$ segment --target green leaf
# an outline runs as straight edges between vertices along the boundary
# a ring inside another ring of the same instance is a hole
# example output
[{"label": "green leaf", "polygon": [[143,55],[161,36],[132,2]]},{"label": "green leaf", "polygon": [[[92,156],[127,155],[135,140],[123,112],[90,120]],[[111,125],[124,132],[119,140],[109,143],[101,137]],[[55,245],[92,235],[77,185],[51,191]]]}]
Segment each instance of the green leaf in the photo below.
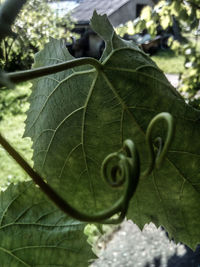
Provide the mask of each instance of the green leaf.
[{"label": "green leaf", "polygon": [[31,183],[21,183],[17,185],[10,185],[6,191],[0,193],[0,252],[1,266],[4,267],[10,266],[14,267],[43,266],[47,267],[54,266],[64,267],[71,266],[88,266],[88,260],[93,256],[89,247],[86,242],[86,238],[83,233],[83,231],[85,224],[72,219],[68,217],[47,200],[43,193]]},{"label": "green leaf", "polygon": [[[161,112],[170,112],[176,120],[176,133],[165,163],[160,170],[155,170],[153,174],[145,179],[141,177],[138,188],[130,204],[128,216],[142,228],[145,223],[152,221],[157,225],[163,225],[177,241],[181,241],[194,248],[200,240],[199,214],[200,214],[199,159],[200,144],[192,145],[193,140],[198,140],[200,133],[200,112],[187,105],[181,97],[167,80],[165,76],[148,56],[132,44],[127,44],[117,37],[106,17],[95,14],[92,20],[92,26],[106,41],[106,50],[102,59],[102,69],[97,71],[93,69],[77,70],[65,71],[39,79],[34,82],[30,102],[31,104],[26,124],[26,135],[31,137],[33,141],[35,167],[59,194],[77,209],[86,211],[91,214],[111,206],[123,191],[111,189],[105,184],[100,175],[101,163],[108,154],[121,149],[123,141],[128,138],[134,141],[139,152],[142,172],[148,166],[149,158],[145,138],[145,133],[150,120],[157,114]],[[52,40],[36,58],[35,66],[47,65],[68,59],[67,50],[62,46],[60,41]],[[166,125],[161,123],[155,128],[154,137],[160,136],[165,139]],[[53,63],[49,58],[55,59]]]},{"label": "green leaf", "polygon": [[147,20],[147,21],[151,19],[152,13],[152,7],[148,6],[147,6],[143,8],[140,16],[141,18],[141,20]]},{"label": "green leaf", "polygon": [[170,15],[165,15],[161,17],[160,21],[161,27],[162,25],[163,29],[167,29],[170,25],[171,26],[172,23]]},{"label": "green leaf", "polygon": [[[95,10],[92,18],[90,24],[93,29],[105,42],[105,44],[106,46],[100,61],[101,61],[105,60],[108,55],[113,51],[118,48],[127,47],[131,47],[136,49],[139,50],[138,46],[132,41],[127,41],[122,39],[118,36],[117,35],[114,30],[106,15],[98,15]],[[104,25],[107,27],[102,27],[102,25]]]}]

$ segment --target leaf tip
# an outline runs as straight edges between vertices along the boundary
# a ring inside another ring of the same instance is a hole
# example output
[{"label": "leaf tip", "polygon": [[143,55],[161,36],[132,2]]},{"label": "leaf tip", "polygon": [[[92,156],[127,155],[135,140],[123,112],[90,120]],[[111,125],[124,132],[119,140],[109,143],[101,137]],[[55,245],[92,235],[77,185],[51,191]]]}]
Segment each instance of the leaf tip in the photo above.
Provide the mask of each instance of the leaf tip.
[{"label": "leaf tip", "polygon": [[90,21],[90,25],[93,30],[105,40],[108,39],[110,39],[110,35],[112,34],[114,30],[113,27],[110,22],[106,14],[100,15],[102,14],[98,14],[96,10],[94,10],[93,15]]}]

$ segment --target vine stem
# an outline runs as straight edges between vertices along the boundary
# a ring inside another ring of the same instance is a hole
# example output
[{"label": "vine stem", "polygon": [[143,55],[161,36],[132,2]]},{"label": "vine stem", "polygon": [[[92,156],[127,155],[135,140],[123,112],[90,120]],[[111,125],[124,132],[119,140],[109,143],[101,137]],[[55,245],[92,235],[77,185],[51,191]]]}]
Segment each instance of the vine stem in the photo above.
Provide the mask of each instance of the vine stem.
[{"label": "vine stem", "polygon": [[97,69],[97,70],[101,69],[102,65],[101,64],[98,60],[91,58],[79,58],[81,59],[76,59],[57,64],[49,66],[42,67],[29,70],[16,72],[8,73],[6,75],[9,80],[14,83],[18,83],[33,79],[52,74],[69,69],[80,66],[85,65],[91,65]]},{"label": "vine stem", "polygon": [[[0,143],[4,148],[11,156],[33,180],[48,197],[63,211],[68,215],[78,220],[89,222],[98,222],[110,224],[118,223],[124,219],[126,211],[128,207],[128,203],[136,189],[139,177],[138,160],[138,154],[134,145],[134,150],[131,155],[135,157],[132,161],[132,159],[127,160],[124,155],[120,155],[122,160],[122,164],[125,166],[126,178],[128,180],[125,192],[125,195],[120,198],[111,208],[104,210],[93,215],[89,215],[85,213],[79,211],[74,208],[69,204],[53,190],[51,186],[46,183],[43,179],[23,158],[6,140],[0,133]],[[114,219],[108,220],[111,216],[121,211],[121,216],[115,220]],[[128,162],[131,160],[131,163]],[[136,177],[132,176],[136,175]]]}]

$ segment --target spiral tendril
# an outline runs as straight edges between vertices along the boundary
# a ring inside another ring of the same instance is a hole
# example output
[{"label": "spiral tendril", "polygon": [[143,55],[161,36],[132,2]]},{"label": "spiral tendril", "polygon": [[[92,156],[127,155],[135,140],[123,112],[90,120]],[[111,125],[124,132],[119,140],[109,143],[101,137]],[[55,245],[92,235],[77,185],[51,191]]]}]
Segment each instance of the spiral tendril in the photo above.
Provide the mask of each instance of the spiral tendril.
[{"label": "spiral tendril", "polygon": [[[135,192],[137,187],[140,175],[140,159],[137,150],[133,141],[128,139],[123,142],[123,147],[120,151],[110,154],[103,160],[101,168],[101,174],[106,183],[113,188],[123,187],[123,193],[119,200],[109,208],[92,215],[81,212],[74,208],[68,203],[48,184],[44,180],[21,156],[6,140],[0,133],[0,143],[5,149],[17,162],[26,172],[47,196],[63,211],[75,219],[88,222],[94,222],[110,224],[119,223],[123,220],[127,212],[130,200]],[[164,112],[159,114],[152,119],[147,129],[146,138],[150,156],[150,163],[148,169],[141,175],[145,176],[151,173],[155,166],[160,167],[172,141],[174,130],[174,124],[172,116],[168,113]],[[152,138],[152,130],[155,124],[158,120],[165,120],[167,124],[168,128],[166,139],[163,147],[163,140],[159,137],[155,140],[158,144],[158,150],[156,155],[155,153]],[[111,218],[114,214],[119,214],[118,218],[116,219]]]},{"label": "spiral tendril", "polygon": [[[150,159],[150,163],[148,167],[141,175],[142,176],[149,176],[155,167],[160,168],[160,166],[161,166],[173,139],[173,137],[175,129],[175,124],[172,115],[166,112],[162,112],[155,116],[150,122],[147,129],[146,134],[146,142],[148,147]],[[155,124],[160,120],[164,120],[167,124],[167,130],[166,139],[164,143],[162,139],[161,137],[157,137],[153,143],[152,136],[152,132]],[[158,148],[157,153],[155,153],[154,144],[158,142]]]},{"label": "spiral tendril", "polygon": [[[102,164],[101,171],[103,179],[112,187],[120,187],[125,184],[124,192],[124,196],[121,197],[119,201],[119,210],[120,214],[117,219],[110,219],[102,222],[108,224],[112,224],[121,222],[124,218],[126,214],[128,208],[129,202],[133,195],[137,187],[138,181],[139,181],[140,169],[139,156],[135,145],[132,140],[126,139],[123,144],[123,150],[119,152],[112,153],[105,158]],[[109,164],[112,164],[112,160],[116,160],[114,159],[118,159],[118,163],[113,166],[109,169]]]}]

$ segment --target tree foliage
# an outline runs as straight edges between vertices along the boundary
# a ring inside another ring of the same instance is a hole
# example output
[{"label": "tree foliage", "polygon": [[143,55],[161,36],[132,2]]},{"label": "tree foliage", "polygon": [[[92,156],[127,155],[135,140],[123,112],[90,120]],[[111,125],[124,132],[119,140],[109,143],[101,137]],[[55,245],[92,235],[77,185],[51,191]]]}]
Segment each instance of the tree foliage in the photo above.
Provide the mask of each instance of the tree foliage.
[{"label": "tree foliage", "polygon": [[1,42],[0,49],[0,67],[8,71],[13,71],[17,69],[25,69],[30,68],[33,61],[34,54],[44,46],[44,44],[48,42],[50,36],[57,38],[68,38],[73,24],[71,19],[68,15],[61,18],[57,16],[55,12],[51,9],[47,3],[41,0],[33,0],[28,2],[24,6],[19,15],[12,29],[14,33],[18,33],[13,36],[7,37]]},{"label": "tree foliage", "polygon": [[139,18],[135,20],[133,24],[134,32],[140,32],[146,28],[152,36],[156,35],[158,28],[160,31],[161,26],[163,30],[167,30],[170,27],[174,27],[175,35],[169,39],[169,44],[173,50],[175,50],[176,54],[180,54],[184,55],[185,59],[184,68],[185,66],[185,71],[181,75],[181,82],[180,91],[183,92],[186,97],[195,107],[199,107],[199,96],[198,92],[200,88],[200,82],[199,78],[200,74],[200,55],[199,48],[200,50],[199,33],[200,5],[199,1],[160,0],[153,8],[148,6],[144,8]]},{"label": "tree foliage", "polygon": [[[69,15],[62,17],[57,17],[56,13],[49,6],[44,0],[32,0],[27,2],[24,6],[16,20],[15,24],[12,27],[12,34],[0,41],[0,68],[8,71],[12,71],[30,68],[33,63],[35,53],[42,49],[43,45],[48,42],[50,36],[57,38],[64,38],[65,40],[69,37],[71,28],[74,26]],[[5,92],[8,90],[0,92],[0,109],[1,113],[0,120],[7,113],[18,114],[21,112],[21,106],[23,106],[23,102],[28,98],[29,90],[25,91],[21,94]],[[8,13],[5,17],[9,17]],[[12,2],[11,4],[13,9]]]}]

